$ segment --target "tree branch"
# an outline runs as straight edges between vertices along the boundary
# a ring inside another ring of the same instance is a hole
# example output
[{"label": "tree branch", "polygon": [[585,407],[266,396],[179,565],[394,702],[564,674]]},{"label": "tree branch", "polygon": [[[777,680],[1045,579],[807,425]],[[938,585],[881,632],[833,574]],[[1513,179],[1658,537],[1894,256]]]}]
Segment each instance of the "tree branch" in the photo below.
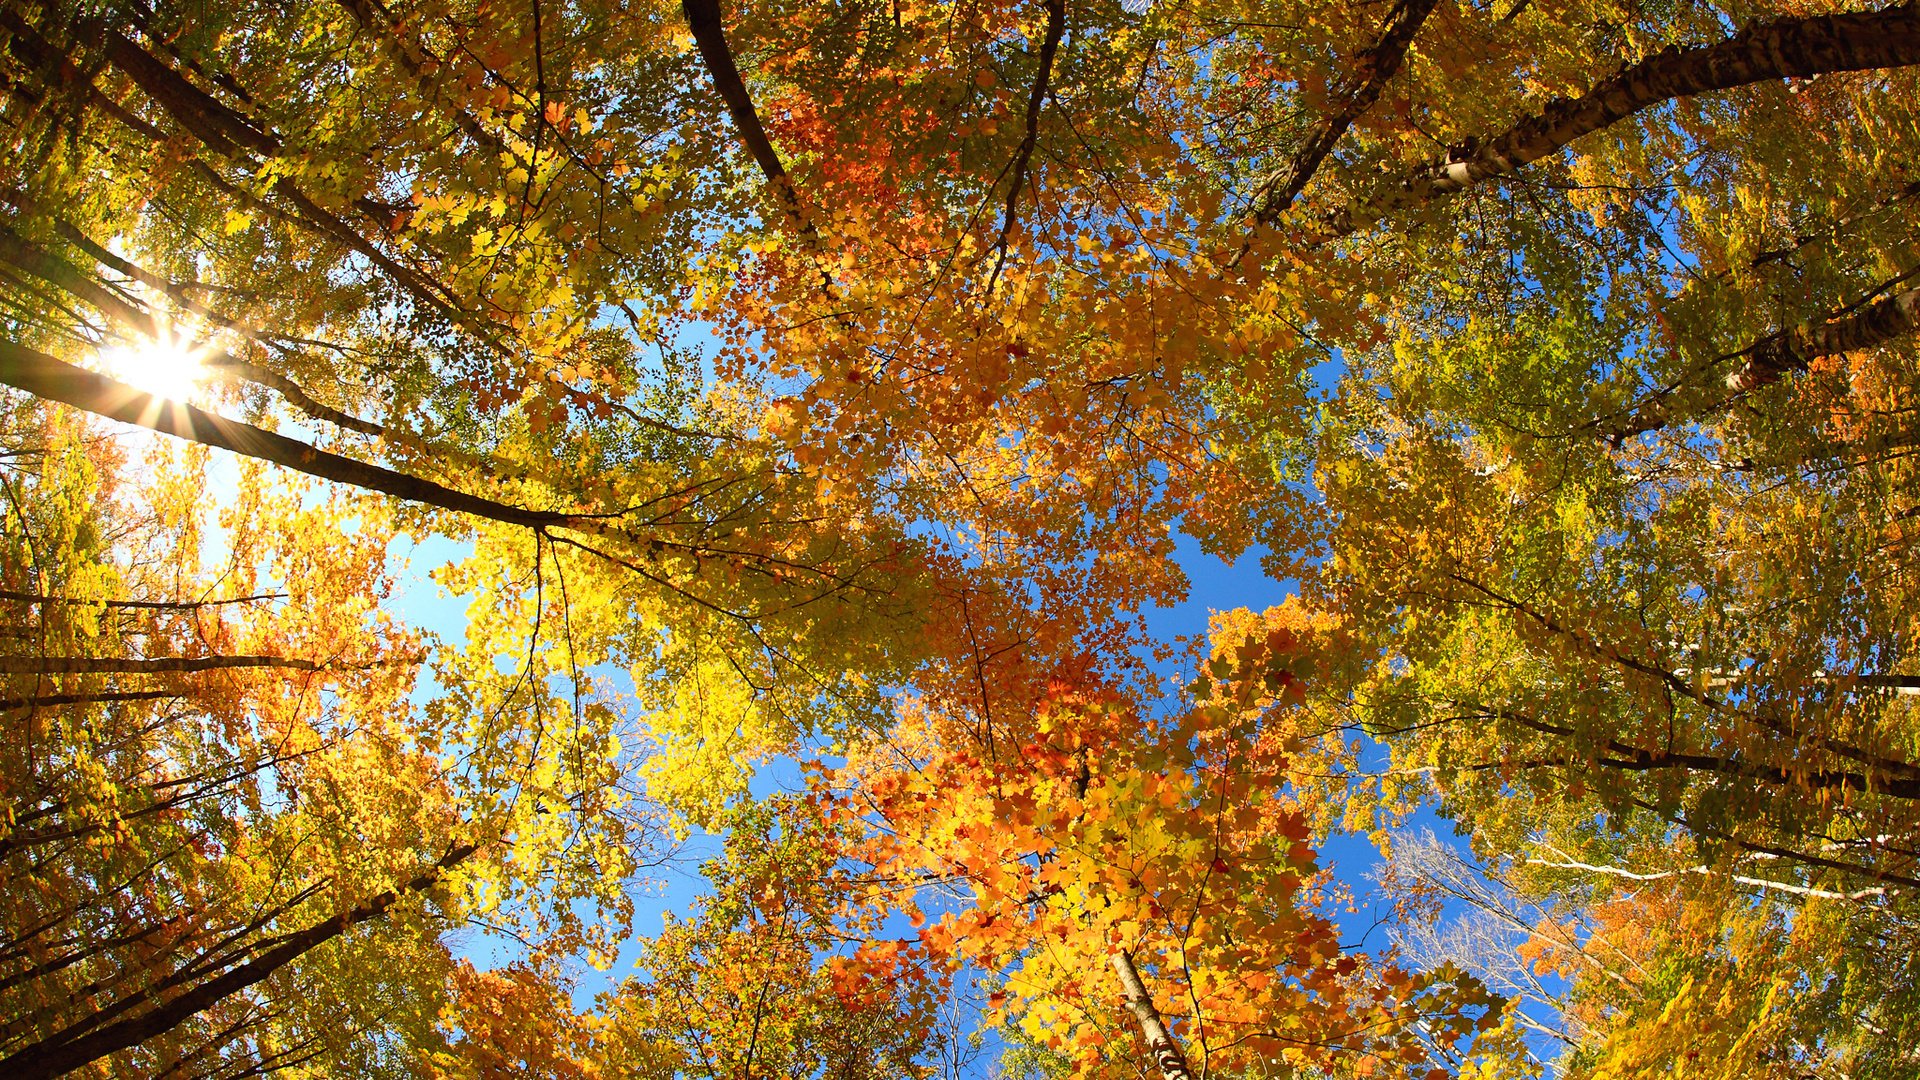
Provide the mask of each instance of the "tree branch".
[{"label": "tree branch", "polygon": [[176,611],[289,598],[287,593],[256,594],[248,596],[194,601],[149,601],[110,599],[82,599],[0,589],[0,600],[9,600],[33,604],[57,605],[96,606],[111,608]]},{"label": "tree branch", "polygon": [[1753,887],[1820,899],[1859,900],[1885,896],[1887,890],[1883,887],[1873,887],[1847,892],[1841,892],[1759,878],[1723,873],[1705,865],[1698,865],[1664,872],[1640,873],[1609,865],[1598,865],[1575,861],[1554,861],[1529,857],[1522,860],[1525,864],[1557,869],[1574,870],[1644,882],[1660,880],[1682,875],[1723,876],[1734,882]]},{"label": "tree branch", "polygon": [[[1810,789],[1857,791],[1906,800],[1920,800],[1920,778],[1900,775],[1896,769],[1871,767],[1868,773],[1805,767],[1785,767],[1749,762],[1721,756],[1647,749],[1609,738],[1601,747],[1618,757],[1563,758],[1521,762],[1495,762],[1470,768],[1492,770],[1510,766],[1578,769],[1588,765],[1620,771],[1639,772],[1678,769],[1735,776],[1778,787],[1798,786]],[[1549,723],[1510,709],[1489,709],[1490,716],[1510,721],[1540,733],[1573,740],[1579,734],[1574,729]]]},{"label": "tree branch", "polygon": [[1005,263],[1009,239],[1017,220],[1017,205],[1037,143],[1040,116],[1048,93],[1052,68],[1057,50],[1064,34],[1066,17],[1065,0],[1046,0],[1047,23],[1038,58],[1038,71],[1030,94],[1025,117],[1025,131],[1014,160],[1000,234],[996,244],[998,255],[986,287],[987,294],[991,295]]},{"label": "tree branch", "polygon": [[71,705],[129,701],[150,700],[180,696],[177,690],[144,690],[140,691],[111,691],[96,693],[58,694],[31,696],[22,698],[0,699],[0,712],[21,708],[38,708]]}]

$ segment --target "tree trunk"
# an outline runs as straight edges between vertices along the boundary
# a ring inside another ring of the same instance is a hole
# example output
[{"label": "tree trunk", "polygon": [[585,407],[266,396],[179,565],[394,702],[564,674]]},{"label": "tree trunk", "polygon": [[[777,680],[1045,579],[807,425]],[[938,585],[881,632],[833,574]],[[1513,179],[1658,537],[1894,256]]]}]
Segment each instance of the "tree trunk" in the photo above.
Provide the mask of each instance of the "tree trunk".
[{"label": "tree trunk", "polygon": [[[805,214],[791,178],[766,133],[725,37],[724,22],[718,0],[682,0],[682,8],[706,70],[727,106],[741,139],[757,162],[791,222],[816,257],[821,251],[820,235]],[[817,266],[822,294],[832,299],[834,293],[832,273],[824,266]]]},{"label": "tree trunk", "polygon": [[109,28],[104,36],[108,59],[179,123],[210,149],[227,157],[237,157],[242,148],[272,157],[280,152],[279,140],[249,123],[246,119],[191,83],[158,59],[116,31]]},{"label": "tree trunk", "polygon": [[316,477],[434,507],[508,524],[537,528],[564,527],[595,534],[614,533],[598,520],[562,513],[529,510],[453,490],[436,483],[337,455],[271,432],[219,417],[193,406],[158,398],[127,385],[8,341],[0,340],[0,382],[43,398],[199,444],[232,451]]},{"label": "tree trunk", "polygon": [[1886,10],[1751,22],[1733,37],[1712,46],[1668,49],[1624,70],[1575,100],[1560,99],[1491,140],[1470,143],[1445,159],[1426,163],[1390,188],[1327,215],[1319,224],[1325,240],[1348,235],[1395,211],[1460,191],[1556,153],[1577,139],[1603,129],[1641,110],[1674,99],[1779,79],[1920,64],[1920,5],[1910,3]]},{"label": "tree trunk", "polygon": [[21,708],[46,708],[71,705],[152,700],[180,696],[177,690],[143,690],[139,691],[111,691],[95,693],[51,694],[4,699],[0,699],[0,712]]},{"label": "tree trunk", "polygon": [[1806,324],[1764,340],[1748,351],[1746,365],[1726,378],[1730,389],[1741,393],[1777,381],[1784,373],[1804,371],[1813,359],[1874,347],[1910,335],[1920,328],[1920,288],[1889,295],[1848,317],[1816,324]]},{"label": "tree trunk", "polygon": [[1125,993],[1127,1007],[1134,1015],[1153,1058],[1153,1064],[1162,1080],[1194,1080],[1183,1052],[1156,1008],[1129,954],[1123,950],[1112,953],[1111,960]]},{"label": "tree trunk", "polygon": [[259,594],[241,597],[192,601],[148,601],[113,599],[81,599],[0,589],[0,599],[39,605],[101,606],[106,608],[169,611],[179,611],[289,598],[285,593]]},{"label": "tree trunk", "polygon": [[138,303],[116,292],[85,274],[69,263],[31,243],[4,225],[0,225],[0,261],[24,273],[47,282],[94,307],[116,323],[144,337],[159,337],[159,328],[151,313]]},{"label": "tree trunk", "polygon": [[147,658],[44,656],[0,656],[0,674],[144,674],[189,673],[226,669],[271,668],[314,672],[327,670],[327,666],[310,660],[259,655],[216,655],[199,657],[169,657]]},{"label": "tree trunk", "polygon": [[[283,146],[275,134],[254,127],[248,119],[199,89],[164,62],[110,28],[105,35],[108,59],[208,150],[230,160],[248,164],[247,151],[271,158],[279,154]],[[288,213],[229,184],[208,166],[201,174],[227,193],[346,246],[371,261],[419,302],[470,333],[500,355],[511,356],[513,352],[443,293],[443,289],[394,260],[361,233],[307,196],[290,178],[280,178],[272,191],[292,204],[297,213]]]},{"label": "tree trunk", "polygon": [[146,1012],[66,1041],[57,1033],[0,1060],[0,1074],[25,1080],[56,1077],[167,1032],[221,1000],[266,979],[282,967],[357,925],[380,917],[401,898],[424,891],[477,851],[477,844],[463,844],[452,849],[435,864],[397,888],[375,895],[359,906],[290,934],[265,953]]}]

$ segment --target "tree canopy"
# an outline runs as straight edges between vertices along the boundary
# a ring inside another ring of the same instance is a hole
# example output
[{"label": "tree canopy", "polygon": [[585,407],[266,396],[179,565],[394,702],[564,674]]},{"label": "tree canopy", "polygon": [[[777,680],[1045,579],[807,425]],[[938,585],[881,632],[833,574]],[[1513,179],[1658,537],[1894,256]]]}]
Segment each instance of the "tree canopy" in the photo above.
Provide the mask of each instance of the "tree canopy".
[{"label": "tree canopy", "polygon": [[[1914,667],[1920,282],[1920,4],[1604,0],[832,0],[812,3],[619,0],[4,0],[0,18],[0,766],[0,1074],[24,1076],[767,1077],[1909,1077],[1920,1062],[1920,668]],[[1146,616],[1188,595],[1178,536],[1298,587],[1280,607],[1220,610],[1199,640],[1156,638]],[[701,879],[655,935],[634,906],[693,834],[711,838]],[[1341,910],[1362,889],[1379,899],[1387,933],[1360,938]],[[465,606],[452,628],[409,599],[439,588]],[[1374,846],[1370,880],[1326,853]]]}]

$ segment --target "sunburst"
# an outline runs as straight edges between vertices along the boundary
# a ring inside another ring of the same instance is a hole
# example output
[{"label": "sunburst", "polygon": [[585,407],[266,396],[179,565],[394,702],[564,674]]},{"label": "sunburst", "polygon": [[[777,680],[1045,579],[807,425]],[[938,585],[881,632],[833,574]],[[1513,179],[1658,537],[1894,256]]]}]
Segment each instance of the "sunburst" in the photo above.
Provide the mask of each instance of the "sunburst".
[{"label": "sunburst", "polygon": [[156,337],[142,341],[118,343],[101,350],[98,355],[103,373],[155,396],[185,403],[194,397],[208,372],[204,364],[205,348],[189,338],[179,335],[170,327],[164,327]]}]

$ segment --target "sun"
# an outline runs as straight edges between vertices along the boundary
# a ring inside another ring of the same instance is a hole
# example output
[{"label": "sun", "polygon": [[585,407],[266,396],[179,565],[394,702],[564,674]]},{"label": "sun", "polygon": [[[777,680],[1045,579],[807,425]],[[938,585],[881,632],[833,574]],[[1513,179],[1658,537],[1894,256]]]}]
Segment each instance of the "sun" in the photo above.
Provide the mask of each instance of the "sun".
[{"label": "sun", "polygon": [[205,349],[189,339],[175,335],[170,329],[163,329],[157,338],[142,341],[118,343],[101,350],[98,355],[103,373],[156,396],[184,403],[197,394],[200,383],[207,373],[203,360]]}]

